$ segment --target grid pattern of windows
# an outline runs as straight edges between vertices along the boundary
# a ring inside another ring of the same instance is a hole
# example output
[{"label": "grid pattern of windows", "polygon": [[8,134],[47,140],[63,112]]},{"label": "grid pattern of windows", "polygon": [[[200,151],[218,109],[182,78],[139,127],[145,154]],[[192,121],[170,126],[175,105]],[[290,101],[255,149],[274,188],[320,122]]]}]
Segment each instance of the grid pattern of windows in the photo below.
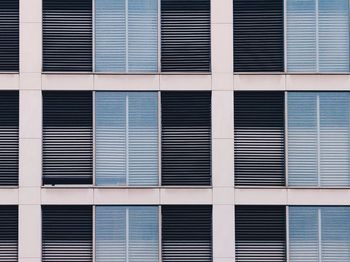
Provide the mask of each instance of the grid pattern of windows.
[{"label": "grid pattern of windows", "polygon": [[[183,1],[175,0],[98,0],[94,1],[76,0],[65,0],[61,1],[51,0],[44,0],[43,11],[43,71],[47,72],[54,71],[64,72],[77,71],[112,73],[150,73],[159,72],[161,67],[163,72],[210,72],[210,0],[189,0]],[[160,60],[158,53],[162,55]]]}]

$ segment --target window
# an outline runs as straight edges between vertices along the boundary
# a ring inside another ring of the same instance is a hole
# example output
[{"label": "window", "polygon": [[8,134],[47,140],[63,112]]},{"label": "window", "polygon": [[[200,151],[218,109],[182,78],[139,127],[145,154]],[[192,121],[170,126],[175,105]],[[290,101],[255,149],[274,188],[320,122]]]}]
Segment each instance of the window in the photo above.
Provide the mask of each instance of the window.
[{"label": "window", "polygon": [[235,231],[236,239],[235,243],[236,255],[236,262],[242,262],[246,261],[263,262],[267,261],[286,262],[286,208],[282,206],[236,206],[235,211]]},{"label": "window", "polygon": [[19,95],[17,91],[1,91],[0,94],[0,160],[0,186],[18,186],[19,146]]},{"label": "window", "polygon": [[0,206],[0,261],[7,262],[18,262],[18,206],[6,206],[2,205],[4,206]]},{"label": "window", "polygon": [[211,46],[210,39],[210,0],[161,0],[161,51],[162,55],[161,60],[162,72],[210,72],[211,63],[210,58],[211,54],[210,50]]},{"label": "window", "polygon": [[103,185],[155,186],[159,184],[159,177],[158,173],[159,163],[158,159],[159,155],[158,96],[158,92],[96,92],[96,185]]},{"label": "window", "polygon": [[158,0],[96,0],[95,5],[95,24],[96,72],[158,72]]},{"label": "window", "polygon": [[291,186],[350,186],[350,139],[350,93],[344,92],[288,92],[288,184]]},{"label": "window", "polygon": [[55,261],[69,262],[73,261],[92,262],[93,234],[92,206],[42,206],[42,262]]},{"label": "window", "polygon": [[235,72],[284,72],[284,13],[283,0],[233,0],[234,34],[234,66]]},{"label": "window", "polygon": [[[156,206],[79,206],[81,205],[71,206],[50,205],[42,207],[42,261],[79,261],[90,262],[117,261],[130,262],[134,261],[157,262],[161,259],[165,262],[177,261],[182,262],[212,262],[212,207],[205,205],[190,205],[182,206],[174,205],[161,207],[162,211],[160,217],[160,207]],[[93,227],[96,232],[93,237]],[[3,225],[9,225],[8,221]],[[95,213],[95,219],[92,218]]]},{"label": "window", "polygon": [[162,185],[171,186],[211,186],[211,92],[161,92],[162,104]]},{"label": "window", "polygon": [[347,0],[287,0],[287,70],[290,72],[349,72],[349,4]]},{"label": "window", "polygon": [[[162,92],[160,96],[159,92],[97,92],[93,93],[88,91],[45,91],[43,95],[43,184],[47,185],[66,184],[95,184],[99,186],[156,186],[160,185],[171,186],[211,186],[211,92]],[[161,115],[159,111],[159,97],[161,97]],[[95,182],[92,176],[95,168]],[[162,180],[160,184],[160,173],[162,173]]]},{"label": "window", "polygon": [[210,72],[210,0],[80,0],[43,0],[43,71],[49,72],[62,71],[120,73],[155,73],[160,71],[160,60],[163,72]]},{"label": "window", "polygon": [[175,261],[182,262],[212,262],[212,206],[175,206],[162,206],[162,262],[171,262]]},{"label": "window", "polygon": [[1,0],[0,3],[0,71],[15,71],[15,72],[19,71],[19,0]]},{"label": "window", "polygon": [[43,71],[92,71],[92,49],[93,45],[92,38],[92,0],[43,0]]},{"label": "window", "polygon": [[285,186],[285,167],[284,160],[285,156],[284,149],[284,92],[257,92],[234,92],[234,124],[235,128],[234,132],[235,144],[235,185],[240,186]]},{"label": "window", "polygon": [[294,262],[313,261],[317,262],[326,261],[350,261],[350,207],[289,207],[289,261]]},{"label": "window", "polygon": [[130,262],[134,261],[159,262],[159,229],[158,207],[148,206],[96,206],[96,262],[109,261],[121,261]]},{"label": "window", "polygon": [[43,183],[51,185],[60,184],[92,184],[93,170],[93,135],[92,114],[93,110],[92,97],[92,92],[84,91],[69,91],[65,92],[57,91],[52,91],[48,92],[43,92]]}]

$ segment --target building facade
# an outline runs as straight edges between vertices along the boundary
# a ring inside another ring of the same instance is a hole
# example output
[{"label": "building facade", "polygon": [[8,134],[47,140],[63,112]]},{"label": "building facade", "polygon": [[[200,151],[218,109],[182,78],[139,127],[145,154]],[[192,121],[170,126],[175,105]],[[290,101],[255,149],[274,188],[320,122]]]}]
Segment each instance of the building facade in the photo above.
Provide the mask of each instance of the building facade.
[{"label": "building facade", "polygon": [[0,261],[37,262],[41,261],[200,262],[258,261],[301,262],[350,262],[350,36],[349,1],[344,0],[0,0]]}]

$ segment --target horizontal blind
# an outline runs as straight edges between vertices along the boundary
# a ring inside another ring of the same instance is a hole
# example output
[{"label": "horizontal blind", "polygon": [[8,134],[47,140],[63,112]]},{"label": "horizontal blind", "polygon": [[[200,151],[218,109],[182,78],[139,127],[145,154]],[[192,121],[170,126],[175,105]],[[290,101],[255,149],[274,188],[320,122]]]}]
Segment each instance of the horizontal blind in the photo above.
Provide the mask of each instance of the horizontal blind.
[{"label": "horizontal blind", "polygon": [[289,262],[317,262],[321,261],[319,258],[319,229],[318,212],[318,208],[312,207],[289,207]]},{"label": "horizontal blind", "polygon": [[0,71],[19,71],[19,0],[1,0],[0,3],[0,66]]},{"label": "horizontal blind", "polygon": [[97,0],[95,5],[96,7],[95,19],[96,67],[96,72],[156,72],[158,69],[158,0]]},{"label": "horizontal blind", "polygon": [[98,185],[124,185],[143,186],[158,185],[158,94],[155,92],[96,92],[96,181]]},{"label": "horizontal blind", "polygon": [[282,186],[285,184],[284,145],[284,92],[235,92],[234,97],[234,117],[235,157],[235,185],[242,186]]},{"label": "horizontal blind", "polygon": [[319,110],[320,124],[319,128],[320,136],[319,144],[320,150],[320,186],[350,186],[350,106],[350,93],[346,92],[322,92],[318,94],[320,103]]},{"label": "horizontal blind", "polygon": [[128,0],[128,72],[158,72],[158,0]]},{"label": "horizontal blind", "polygon": [[319,18],[318,17],[319,31],[319,72],[349,72],[349,4],[348,0],[335,0],[331,1],[327,0],[319,0],[318,10]]},{"label": "horizontal blind", "polygon": [[306,261],[315,262],[344,262],[350,260],[350,242],[349,238],[350,232],[350,207],[289,207],[289,260],[292,262],[302,262]]},{"label": "horizontal blind", "polygon": [[161,0],[161,66],[163,72],[210,72],[210,47],[210,0]]},{"label": "horizontal blind", "polygon": [[150,206],[135,206],[131,207],[123,206],[98,206],[96,209],[96,262],[106,261],[131,262],[158,262],[159,249],[158,216],[158,208]]},{"label": "horizontal blind", "polygon": [[317,56],[317,39],[316,18],[317,14],[316,5],[316,0],[287,0],[287,26],[286,24],[287,32],[287,71],[292,72],[316,72],[318,67]]},{"label": "horizontal blind", "polygon": [[196,186],[207,186],[211,184],[211,92],[162,92],[162,185],[172,186],[179,185],[187,186],[191,185]]},{"label": "horizontal blind", "polygon": [[43,71],[92,71],[92,0],[43,0]]},{"label": "horizontal blind", "polygon": [[318,183],[318,147],[319,143],[318,130],[319,121],[317,108],[318,104],[317,94],[312,92],[288,92],[288,143],[288,186],[316,186]]},{"label": "horizontal blind", "polygon": [[4,206],[0,206],[0,261],[7,262],[18,262],[18,206],[6,206],[2,205]]},{"label": "horizontal blind", "polygon": [[92,262],[92,238],[93,226],[92,221],[93,215],[91,206],[42,206],[42,261],[44,262],[61,261],[59,262],[67,261],[71,262],[75,261],[84,262]]},{"label": "horizontal blind", "polygon": [[125,72],[126,68],[126,46],[127,42],[126,27],[126,0],[95,0],[95,70],[98,72]]},{"label": "horizontal blind", "polygon": [[67,92],[54,91],[43,93],[43,180],[44,184],[92,184],[92,171],[93,167],[92,160],[93,151],[92,122],[92,92],[69,91]]},{"label": "horizontal blind", "polygon": [[321,244],[322,252],[322,262],[339,262],[350,261],[350,207],[322,207],[321,210],[321,236],[322,246]]},{"label": "horizontal blind", "polygon": [[235,232],[236,238],[235,245],[236,262],[243,262],[249,261],[259,262],[271,261],[278,262],[286,262],[286,216],[285,207],[281,206],[236,206],[235,211]]},{"label": "horizontal blind", "polygon": [[212,262],[212,206],[162,206],[162,262],[171,262],[175,261],[180,262]]},{"label": "horizontal blind", "polygon": [[233,0],[234,46],[234,70],[237,72],[284,72],[284,13],[283,0]]},{"label": "horizontal blind", "polygon": [[350,177],[349,173],[350,169],[350,143],[349,139],[350,135],[350,95],[346,92],[312,92],[308,93],[294,92],[288,94],[288,155],[289,186],[350,186]]},{"label": "horizontal blind", "polygon": [[0,94],[0,186],[18,186],[19,154],[19,93],[16,91],[1,91]]}]

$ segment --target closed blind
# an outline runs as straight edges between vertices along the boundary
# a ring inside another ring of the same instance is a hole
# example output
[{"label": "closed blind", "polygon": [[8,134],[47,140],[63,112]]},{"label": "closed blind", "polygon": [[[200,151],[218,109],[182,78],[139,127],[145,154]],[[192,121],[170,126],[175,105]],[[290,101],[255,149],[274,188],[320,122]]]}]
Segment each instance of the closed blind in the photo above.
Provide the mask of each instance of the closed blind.
[{"label": "closed blind", "polygon": [[318,30],[319,34],[319,72],[349,72],[349,2],[346,0],[335,0],[331,1],[327,0],[319,0],[318,9],[319,16],[318,20],[319,28]]},{"label": "closed blind", "polygon": [[162,92],[162,185],[172,186],[181,185],[207,186],[211,184],[211,92]]},{"label": "closed blind", "polygon": [[0,3],[0,66],[0,71],[19,71],[19,0],[2,0]]},{"label": "closed blind", "polygon": [[235,211],[235,221],[236,227],[235,231],[236,237],[235,245],[236,253],[236,261],[239,262],[264,262],[268,261],[285,262],[286,260],[286,216],[285,207],[281,206],[236,206]]},{"label": "closed blind", "polygon": [[71,262],[75,261],[84,262],[92,262],[92,232],[93,228],[92,219],[92,206],[42,206],[42,261],[44,262],[61,261],[59,262],[67,261]]},{"label": "closed blind", "polygon": [[234,68],[236,72],[284,72],[284,13],[283,0],[233,0],[234,46]]},{"label": "closed blind", "polygon": [[182,262],[212,262],[212,206],[162,206],[162,261],[167,262],[175,262],[173,261]]},{"label": "closed blind", "polygon": [[17,91],[1,91],[0,94],[0,186],[18,186],[19,145],[19,95]]},{"label": "closed blind", "polygon": [[350,163],[349,159],[350,155],[350,94],[343,92],[314,92],[310,93],[288,93],[288,126],[288,140],[289,148],[288,157],[289,185],[302,186],[350,186]]},{"label": "closed blind", "polygon": [[53,91],[53,92],[43,92],[43,184],[92,184],[92,175],[93,165],[92,157],[93,153],[92,120],[92,92],[69,91],[67,92]]},{"label": "closed blind", "polygon": [[159,262],[159,249],[158,216],[158,208],[150,206],[135,206],[131,207],[123,206],[98,206],[96,209],[96,262],[112,261],[119,262]]},{"label": "closed blind", "polygon": [[0,206],[0,261],[7,262],[18,262],[18,206],[6,206],[2,205],[4,206]]},{"label": "closed blind", "polygon": [[210,58],[211,54],[210,49],[210,0],[161,0],[161,7],[161,66],[163,72],[210,72],[211,63]]},{"label": "closed blind", "polygon": [[349,4],[347,0],[338,0],[334,1],[322,0],[287,0],[287,45],[288,71],[293,72],[349,72]]},{"label": "closed blind", "polygon": [[157,92],[96,92],[96,183],[99,185],[125,185],[142,186],[158,185],[158,99]]},{"label": "closed blind", "polygon": [[92,71],[92,0],[43,0],[43,71]]},{"label": "closed blind", "polygon": [[96,72],[156,72],[158,69],[158,0],[97,0],[95,4],[96,11],[95,18],[96,68]]},{"label": "closed blind", "polygon": [[350,260],[350,242],[349,238],[350,232],[350,207],[289,207],[289,219],[290,223],[289,230],[289,261],[294,262],[302,262],[306,261],[315,262],[323,261],[330,262],[344,262]]},{"label": "closed blind", "polygon": [[240,186],[282,186],[285,184],[284,143],[284,92],[235,92],[234,97],[234,116],[235,157],[235,185]]},{"label": "closed blind", "polygon": [[287,0],[287,66],[287,70],[290,72],[313,72],[317,71],[317,44],[316,21],[317,13],[315,8],[317,0]]}]

